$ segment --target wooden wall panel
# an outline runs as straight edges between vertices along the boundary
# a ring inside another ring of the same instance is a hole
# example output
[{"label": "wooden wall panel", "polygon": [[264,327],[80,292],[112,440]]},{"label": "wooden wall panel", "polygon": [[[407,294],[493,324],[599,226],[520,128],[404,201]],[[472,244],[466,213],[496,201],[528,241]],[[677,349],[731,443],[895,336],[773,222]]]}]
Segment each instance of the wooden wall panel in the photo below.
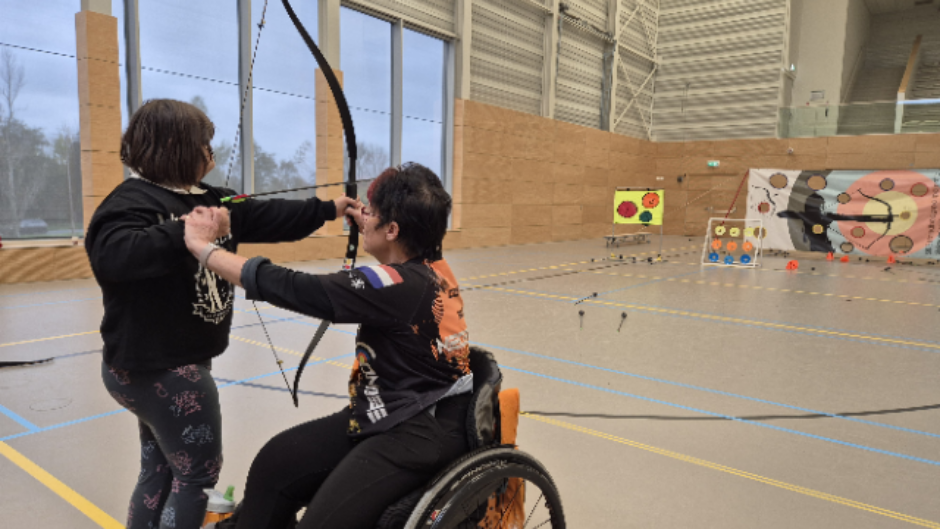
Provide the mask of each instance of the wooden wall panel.
[{"label": "wooden wall panel", "polygon": [[[703,235],[708,217],[725,215],[748,168],[765,167],[793,169],[892,169],[940,167],[940,134],[790,139],[733,140],[659,144],[487,105],[479,102],[458,100],[455,105],[455,126],[453,192],[453,229],[444,240],[447,249],[538,243],[602,237],[610,232],[612,196],[616,187],[666,188],[665,233],[673,235]],[[82,248],[0,250],[0,283],[90,277],[90,271]],[[277,245],[243,245],[240,253],[247,256],[264,255],[278,262],[299,261],[343,257],[346,237],[342,231],[294,243]],[[318,149],[324,150],[317,163],[327,179],[342,180],[342,128],[324,101],[322,112],[318,106]],[[94,209],[101,197],[85,196],[86,211]],[[744,215],[744,203],[740,201],[731,217]],[[707,168],[707,160],[720,160],[720,168]],[[747,200],[744,191],[737,200]]]},{"label": "wooden wall panel", "polygon": [[[119,158],[121,131],[121,112],[117,18],[89,11],[83,11],[75,14],[76,42],[76,57],[79,104],[79,114],[83,202],[87,205],[97,204],[123,180],[123,167]],[[84,222],[87,226],[94,212],[93,208],[86,207],[83,212]]]},{"label": "wooden wall panel", "polygon": [[56,248],[9,249],[0,250],[0,283],[21,283],[41,281],[49,281],[59,279],[56,272],[56,263],[55,258]]}]

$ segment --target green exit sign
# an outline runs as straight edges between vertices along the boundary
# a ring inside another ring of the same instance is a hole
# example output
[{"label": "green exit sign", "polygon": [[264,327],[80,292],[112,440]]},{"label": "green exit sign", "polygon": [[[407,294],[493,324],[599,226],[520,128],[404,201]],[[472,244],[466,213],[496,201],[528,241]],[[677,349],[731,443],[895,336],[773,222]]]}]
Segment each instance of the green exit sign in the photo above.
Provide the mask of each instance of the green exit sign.
[{"label": "green exit sign", "polygon": [[707,162],[707,166],[711,168],[715,168],[720,166],[720,161],[716,160],[711,160]]}]

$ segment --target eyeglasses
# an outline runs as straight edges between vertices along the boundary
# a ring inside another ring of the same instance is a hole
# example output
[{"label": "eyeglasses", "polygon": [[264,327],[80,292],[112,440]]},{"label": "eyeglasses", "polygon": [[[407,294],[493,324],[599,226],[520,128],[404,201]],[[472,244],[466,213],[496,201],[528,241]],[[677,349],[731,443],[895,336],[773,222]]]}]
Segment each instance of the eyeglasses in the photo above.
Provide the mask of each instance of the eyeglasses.
[{"label": "eyeglasses", "polygon": [[212,145],[207,144],[205,147],[208,153],[209,159],[210,161],[214,161],[214,152],[211,146]]},{"label": "eyeglasses", "polygon": [[366,220],[371,217],[375,215],[374,214],[371,209],[371,208],[364,206],[363,206],[361,210],[361,216],[362,216],[364,220]]}]

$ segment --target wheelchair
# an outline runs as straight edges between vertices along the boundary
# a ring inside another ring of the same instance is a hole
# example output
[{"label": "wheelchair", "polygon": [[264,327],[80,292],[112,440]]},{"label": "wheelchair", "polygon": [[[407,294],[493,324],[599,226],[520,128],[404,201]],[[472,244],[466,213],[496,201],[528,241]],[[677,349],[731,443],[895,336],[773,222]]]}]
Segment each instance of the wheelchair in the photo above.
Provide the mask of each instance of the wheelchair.
[{"label": "wheelchair", "polygon": [[[502,375],[492,354],[480,348],[470,347],[470,368],[474,375],[474,386],[467,418],[467,436],[471,451],[452,463],[423,487],[403,497],[385,510],[375,529],[530,529],[542,528],[565,529],[565,521],[559,493],[549,473],[537,459],[502,440],[514,439],[518,416],[518,394],[514,404],[501,411],[501,391]],[[286,529],[294,529],[297,523],[295,518]],[[510,389],[503,396],[513,395]],[[232,523],[233,519],[219,524]]]},{"label": "wheelchair", "polygon": [[[565,525],[563,510],[559,493],[549,473],[537,459],[509,444],[503,444],[503,417],[500,410],[501,372],[492,354],[480,348],[470,347],[470,367],[474,375],[474,389],[467,420],[467,433],[471,451],[442,471],[424,487],[411,493],[386,509],[375,529],[503,529],[544,528],[563,529]],[[507,429],[515,429],[515,416],[511,416]]]}]

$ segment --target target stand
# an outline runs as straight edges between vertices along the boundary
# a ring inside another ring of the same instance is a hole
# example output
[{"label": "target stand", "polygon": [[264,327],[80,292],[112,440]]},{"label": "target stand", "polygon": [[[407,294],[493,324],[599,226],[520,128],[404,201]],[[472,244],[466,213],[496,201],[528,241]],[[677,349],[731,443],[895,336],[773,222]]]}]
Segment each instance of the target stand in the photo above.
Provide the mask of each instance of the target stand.
[{"label": "target stand", "polygon": [[761,219],[727,219],[719,217],[709,219],[701,260],[701,266],[716,266],[746,268],[755,268],[759,266],[762,255],[762,241],[768,235]]},{"label": "target stand", "polygon": [[[659,257],[662,253],[664,197],[664,190],[660,189],[620,187],[615,190],[612,230],[611,235],[605,237],[607,242],[607,247],[618,246],[627,242],[633,242],[639,244],[649,244],[652,233],[645,230],[652,225],[660,225],[660,244]],[[641,225],[641,231],[629,234],[617,234],[617,224],[628,224]]]}]

